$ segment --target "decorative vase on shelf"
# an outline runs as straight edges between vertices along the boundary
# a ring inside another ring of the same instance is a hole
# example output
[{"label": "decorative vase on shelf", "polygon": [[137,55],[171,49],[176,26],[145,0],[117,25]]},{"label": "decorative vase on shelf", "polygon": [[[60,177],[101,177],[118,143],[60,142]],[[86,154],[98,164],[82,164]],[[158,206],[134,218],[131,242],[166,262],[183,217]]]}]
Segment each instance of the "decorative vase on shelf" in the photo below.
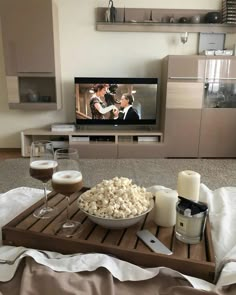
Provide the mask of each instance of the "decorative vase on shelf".
[{"label": "decorative vase on shelf", "polygon": [[117,11],[113,4],[113,0],[109,0],[109,5],[111,2],[110,11],[110,20],[111,22],[115,22],[116,21],[116,17]]},{"label": "decorative vase on shelf", "polygon": [[105,12],[105,21],[108,22],[115,22],[116,20],[117,10],[114,6],[113,4],[113,0],[109,0],[108,7]]},{"label": "decorative vase on shelf", "polygon": [[208,12],[205,17],[205,19],[206,23],[220,23],[221,19],[221,13],[216,11],[214,12]]},{"label": "decorative vase on shelf", "polygon": [[188,23],[188,18],[186,17],[182,17],[179,19],[179,23]]},{"label": "decorative vase on shelf", "polygon": [[200,23],[200,15],[193,15],[190,20],[192,22],[190,23],[196,24]]},{"label": "decorative vase on shelf", "polygon": [[106,22],[110,22],[110,8],[108,7],[105,12],[105,20]]},{"label": "decorative vase on shelf", "polygon": [[27,97],[29,102],[38,102],[39,98],[39,95],[37,91],[30,89],[28,89],[27,93]]},{"label": "decorative vase on shelf", "polygon": [[150,14],[149,21],[153,21],[152,11],[151,9]]}]

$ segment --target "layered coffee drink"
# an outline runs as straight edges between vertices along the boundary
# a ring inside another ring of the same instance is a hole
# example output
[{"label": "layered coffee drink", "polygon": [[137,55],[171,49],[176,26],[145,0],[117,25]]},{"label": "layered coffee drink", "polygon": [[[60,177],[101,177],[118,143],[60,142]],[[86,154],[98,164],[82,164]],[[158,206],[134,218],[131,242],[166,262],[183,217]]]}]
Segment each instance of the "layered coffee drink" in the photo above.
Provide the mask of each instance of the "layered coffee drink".
[{"label": "layered coffee drink", "polygon": [[30,176],[43,182],[45,182],[49,181],[52,177],[54,170],[57,166],[57,162],[53,160],[37,160],[30,163]]},{"label": "layered coffee drink", "polygon": [[65,195],[69,195],[80,190],[83,186],[82,179],[82,173],[78,171],[74,170],[66,170],[64,171],[59,171],[53,174],[52,179],[52,185],[53,189],[57,192]]}]

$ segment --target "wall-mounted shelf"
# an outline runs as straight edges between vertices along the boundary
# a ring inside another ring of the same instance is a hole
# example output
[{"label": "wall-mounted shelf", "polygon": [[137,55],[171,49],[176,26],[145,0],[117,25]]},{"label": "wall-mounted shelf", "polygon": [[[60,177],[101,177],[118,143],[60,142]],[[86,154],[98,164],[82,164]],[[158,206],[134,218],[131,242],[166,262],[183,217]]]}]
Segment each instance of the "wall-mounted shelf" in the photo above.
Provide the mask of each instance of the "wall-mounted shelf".
[{"label": "wall-mounted shelf", "polygon": [[132,23],[134,22],[126,23],[119,23],[97,22],[96,27],[97,31],[118,32],[158,32],[179,33],[183,32],[196,33],[236,33],[236,26],[228,24],[191,24],[169,23],[157,23],[153,22],[141,23]]},{"label": "wall-mounted shelf", "polygon": [[[236,33],[236,25],[232,24],[222,24],[218,23],[214,24],[205,23],[205,17],[209,10],[178,9],[169,9],[135,8],[117,8],[116,22],[105,22],[105,13],[107,8],[102,7],[98,7],[96,13],[97,13],[96,20],[96,30],[110,32],[154,32],[177,33],[185,32],[196,33]],[[200,15],[200,24],[191,23],[191,17],[195,16]],[[188,19],[188,23],[179,23],[180,17],[185,17]]]}]

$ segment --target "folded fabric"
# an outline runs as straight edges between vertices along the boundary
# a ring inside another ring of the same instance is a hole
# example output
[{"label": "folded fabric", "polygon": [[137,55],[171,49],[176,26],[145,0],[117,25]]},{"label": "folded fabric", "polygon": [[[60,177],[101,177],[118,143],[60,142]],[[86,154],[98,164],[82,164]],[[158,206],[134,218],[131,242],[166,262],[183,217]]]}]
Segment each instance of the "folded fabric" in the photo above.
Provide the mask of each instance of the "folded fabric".
[{"label": "folded fabric", "polygon": [[236,280],[236,244],[231,251],[225,256],[219,265],[217,269],[216,275],[217,283],[217,287],[227,286],[235,284]]},{"label": "folded fabric", "polygon": [[201,184],[200,193],[200,200],[208,203],[209,211],[209,216],[211,227],[212,238],[214,247],[215,256],[216,260],[217,270],[222,269],[222,265],[228,258],[229,260],[228,254],[231,252],[231,258],[235,257],[235,251],[230,252],[235,247],[236,243],[236,187],[223,187],[213,191],[203,184]]},{"label": "folded fabric", "polygon": [[0,281],[5,282],[12,279],[21,260],[25,257],[31,257],[38,263],[46,266],[57,272],[73,272],[94,271],[101,267],[106,268],[112,275],[114,277],[120,281],[141,281],[150,279],[158,275],[161,270],[165,269],[165,272],[173,277],[185,279],[195,288],[206,290],[212,290],[216,287],[210,283],[200,279],[184,275],[171,269],[165,267],[147,268],[142,268],[130,263],[105,254],[96,253],[65,255],[49,251],[40,251],[32,249],[28,249],[23,247],[1,246],[0,249]]},{"label": "folded fabric", "polygon": [[43,198],[43,190],[25,187],[21,187],[19,188],[13,189],[5,193],[0,195],[0,246],[2,243],[2,233],[1,228],[15,217],[21,213],[25,210],[30,206],[42,198]]}]

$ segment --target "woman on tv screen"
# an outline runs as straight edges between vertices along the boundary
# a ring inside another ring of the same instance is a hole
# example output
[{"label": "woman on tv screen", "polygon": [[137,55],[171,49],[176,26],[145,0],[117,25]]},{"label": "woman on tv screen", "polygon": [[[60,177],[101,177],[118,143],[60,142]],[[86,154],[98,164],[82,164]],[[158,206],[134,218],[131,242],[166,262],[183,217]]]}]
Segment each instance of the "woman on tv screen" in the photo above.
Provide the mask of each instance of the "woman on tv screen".
[{"label": "woman on tv screen", "polygon": [[93,89],[94,89],[94,93],[95,92],[90,99],[90,110],[91,108],[92,119],[105,119],[105,118],[104,114],[108,113],[111,111],[116,111],[117,109],[114,105],[106,106],[102,98],[104,98],[105,94],[106,94],[108,85],[106,84],[96,84]]}]

